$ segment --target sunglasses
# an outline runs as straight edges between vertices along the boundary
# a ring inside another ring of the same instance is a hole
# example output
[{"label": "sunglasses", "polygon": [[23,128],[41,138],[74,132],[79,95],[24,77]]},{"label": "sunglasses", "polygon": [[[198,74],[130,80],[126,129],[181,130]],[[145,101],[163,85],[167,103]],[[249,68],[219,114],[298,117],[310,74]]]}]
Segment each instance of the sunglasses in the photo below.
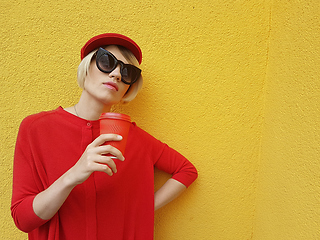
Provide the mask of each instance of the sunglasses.
[{"label": "sunglasses", "polygon": [[130,64],[126,64],[119,60],[110,52],[100,47],[96,54],[96,64],[99,70],[105,73],[109,73],[113,71],[120,64],[121,81],[126,84],[131,85],[136,82],[139,78],[141,74],[141,69],[135,66]]}]

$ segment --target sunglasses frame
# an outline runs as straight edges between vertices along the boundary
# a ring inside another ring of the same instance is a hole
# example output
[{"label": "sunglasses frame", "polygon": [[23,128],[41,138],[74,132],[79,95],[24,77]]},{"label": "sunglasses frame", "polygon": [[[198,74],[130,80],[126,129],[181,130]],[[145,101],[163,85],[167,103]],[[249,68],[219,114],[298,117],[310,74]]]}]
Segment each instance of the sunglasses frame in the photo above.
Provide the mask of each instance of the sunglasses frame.
[{"label": "sunglasses frame", "polygon": [[[120,60],[117,59],[112,53],[101,47],[100,47],[96,53],[96,64],[97,68],[102,72],[107,73],[113,72],[112,71],[117,68],[118,65],[120,65],[120,69],[121,79],[122,82],[128,85],[132,85],[133,84],[140,78],[141,74],[141,69],[131,64],[126,64]],[[99,63],[99,59],[104,55],[107,55],[113,58],[115,63],[113,68],[109,71],[104,70],[100,67]],[[124,79],[123,78],[123,70],[125,66],[133,67],[137,73],[138,73],[135,79],[133,79],[129,82]]]}]

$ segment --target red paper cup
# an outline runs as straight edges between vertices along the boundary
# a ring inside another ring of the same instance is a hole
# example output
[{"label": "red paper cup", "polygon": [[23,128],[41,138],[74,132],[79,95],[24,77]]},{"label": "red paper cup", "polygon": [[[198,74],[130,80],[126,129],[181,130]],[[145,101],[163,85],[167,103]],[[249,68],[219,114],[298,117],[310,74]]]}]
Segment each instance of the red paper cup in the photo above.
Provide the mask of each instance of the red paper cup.
[{"label": "red paper cup", "polygon": [[120,150],[123,155],[125,151],[127,140],[128,135],[131,123],[131,119],[130,116],[124,114],[107,112],[109,113],[104,113],[100,116],[99,121],[100,119],[100,134],[108,134],[112,133],[117,134],[122,136],[124,138],[120,141],[110,141],[104,143],[110,145],[111,145]]}]

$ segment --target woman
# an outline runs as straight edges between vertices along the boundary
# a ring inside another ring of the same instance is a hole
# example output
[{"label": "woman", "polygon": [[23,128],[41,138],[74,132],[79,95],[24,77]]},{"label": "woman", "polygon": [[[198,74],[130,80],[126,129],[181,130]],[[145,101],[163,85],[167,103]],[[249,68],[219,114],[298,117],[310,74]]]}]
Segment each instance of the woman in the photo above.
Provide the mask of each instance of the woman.
[{"label": "woman", "polygon": [[[131,101],[142,87],[142,78],[139,66],[143,57],[139,47],[131,38],[118,34],[108,33],[96,36],[89,40],[81,50],[81,62],[78,68],[78,83],[83,90],[79,101],[76,105],[64,109],[60,107],[55,110],[31,115],[22,121],[17,139],[14,162],[12,207],[11,208],[13,218],[18,228],[29,233],[29,239],[91,239],[109,239],[116,240],[141,239],[145,240],[153,239],[153,223],[154,211],[174,199],[197,178],[197,171],[191,163],[177,152],[139,128],[134,122],[131,125],[124,155],[117,149],[109,145],[102,145],[108,141],[121,141],[122,137],[115,134],[103,134],[99,136],[99,118],[102,112],[109,112],[114,104]],[[173,175],[155,194],[154,192],[154,166]],[[105,155],[109,153],[117,159]]]}]

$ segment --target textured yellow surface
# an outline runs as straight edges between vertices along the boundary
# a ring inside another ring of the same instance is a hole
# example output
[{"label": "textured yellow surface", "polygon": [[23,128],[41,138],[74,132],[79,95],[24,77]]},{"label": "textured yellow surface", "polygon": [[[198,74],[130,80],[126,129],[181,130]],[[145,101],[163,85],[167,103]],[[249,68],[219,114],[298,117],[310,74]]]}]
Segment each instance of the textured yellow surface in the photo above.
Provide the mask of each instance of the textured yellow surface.
[{"label": "textured yellow surface", "polygon": [[265,89],[265,122],[263,134],[259,183],[257,193],[257,207],[254,234],[254,240],[264,240],[279,239],[283,240],[300,239],[310,240],[320,239],[320,145],[320,62],[320,1],[311,1],[302,4],[295,1],[275,1],[272,7],[271,28],[269,50],[269,57]]},{"label": "textured yellow surface", "polygon": [[[116,110],[129,114],[138,125],[179,151],[195,164],[199,172],[199,178],[180,198],[155,213],[155,240],[211,239],[232,240],[319,239],[320,208],[319,167],[319,66],[320,62],[319,35],[319,1],[241,0],[166,1],[162,0],[133,1],[102,1],[58,0],[6,1],[0,0],[1,15],[0,44],[1,49],[0,68],[1,93],[0,104],[1,141],[0,170],[0,239],[27,239],[27,235],[16,229],[10,215],[12,164],[15,140],[20,121],[27,115],[61,106],[67,107],[77,102],[81,92],[76,83],[76,70],[80,60],[80,49],[91,36],[106,32],[119,32],[132,38],[141,46],[143,53],[142,68],[145,82],[143,90],[133,102],[126,106],[117,106]],[[169,177],[165,174],[156,171],[156,189]]]}]

